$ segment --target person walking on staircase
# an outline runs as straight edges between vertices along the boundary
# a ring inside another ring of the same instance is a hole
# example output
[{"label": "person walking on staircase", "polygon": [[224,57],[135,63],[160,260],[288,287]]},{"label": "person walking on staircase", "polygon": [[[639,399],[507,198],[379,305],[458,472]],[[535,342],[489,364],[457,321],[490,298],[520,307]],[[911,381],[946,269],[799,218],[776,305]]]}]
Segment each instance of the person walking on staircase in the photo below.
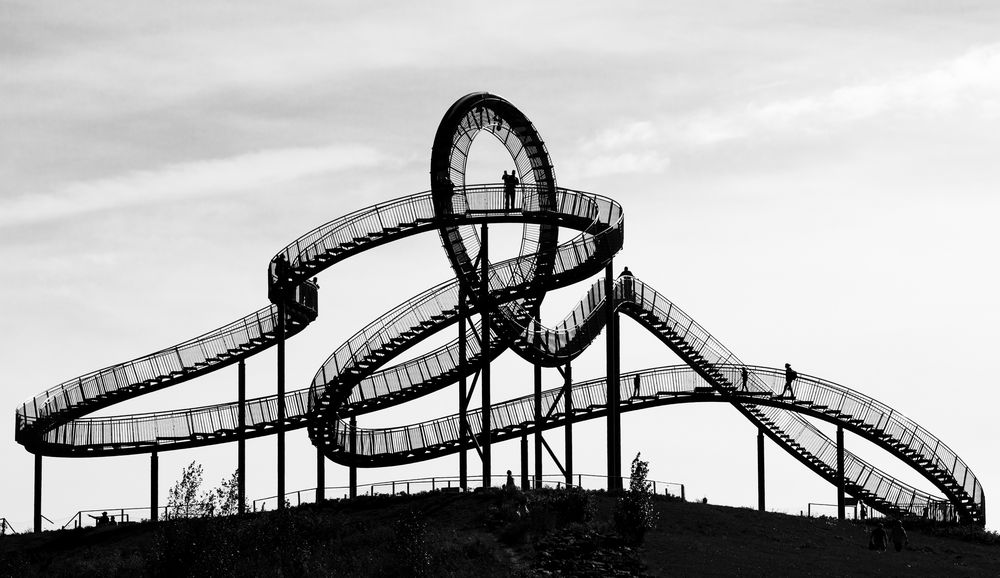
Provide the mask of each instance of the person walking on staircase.
[{"label": "person walking on staircase", "polygon": [[789,394],[789,397],[793,399],[796,398],[791,384],[797,379],[798,375],[796,371],[791,367],[789,363],[785,363],[785,385],[780,397],[784,397],[786,390]]}]

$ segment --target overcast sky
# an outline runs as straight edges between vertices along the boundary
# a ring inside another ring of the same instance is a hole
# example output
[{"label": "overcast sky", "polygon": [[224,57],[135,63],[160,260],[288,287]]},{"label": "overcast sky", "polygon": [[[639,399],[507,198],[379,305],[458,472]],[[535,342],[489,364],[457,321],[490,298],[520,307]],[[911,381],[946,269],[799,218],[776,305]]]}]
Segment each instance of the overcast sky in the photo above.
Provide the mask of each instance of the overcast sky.
[{"label": "overcast sky", "polygon": [[[0,397],[10,420],[20,402],[65,379],[183,341],[266,305],[266,263],[281,247],[317,225],[358,208],[429,188],[429,153],[436,125],[452,101],[474,90],[505,96],[528,115],[546,140],[560,185],[613,196],[626,208],[626,245],[617,261],[676,302],[748,363],[793,366],[876,397],[939,436],[970,464],[990,496],[999,486],[996,368],[999,279],[997,270],[1000,164],[1000,9],[995,2],[772,2],[472,4],[468,2],[294,4],[6,1],[0,9],[0,296],[6,305],[0,351],[5,380]],[[755,432],[731,407],[671,406],[623,416],[623,458],[642,450],[654,479],[686,483],[688,496],[741,507],[756,505]],[[305,387],[331,350],[380,313],[450,275],[438,237],[429,234],[374,251],[321,274],[320,320],[289,344],[289,387]],[[78,509],[148,505],[148,456],[45,460],[44,514],[61,524]],[[835,503],[835,489],[768,444],[768,508],[798,514],[810,502]],[[106,414],[192,406],[235,399],[235,368],[112,408]],[[12,426],[0,450],[6,473],[0,485],[0,513],[20,530],[31,525],[31,456],[13,442]],[[236,468],[234,444],[161,455],[161,504],[183,465],[197,459],[213,484]],[[676,358],[632,322],[624,322],[623,370],[677,363]],[[402,425],[455,412],[455,389],[365,420],[367,425]],[[249,497],[274,494],[274,439],[250,441]],[[495,401],[530,392],[531,367],[507,353],[493,373]],[[314,450],[301,430],[289,436],[288,488],[315,484]],[[578,427],[576,471],[604,472],[603,421]],[[361,471],[361,481],[458,474],[454,457],[405,467]],[[476,141],[469,181],[493,180],[508,165],[492,143]],[[252,396],[274,391],[274,355],[251,358],[248,369]],[[848,434],[848,445],[909,482],[930,486],[890,457]],[[586,288],[583,284],[554,294],[543,313],[558,320]],[[573,369],[578,380],[603,372],[602,339]],[[496,448],[494,470],[519,469],[516,441]],[[344,485],[347,469],[329,464],[328,485]]]}]

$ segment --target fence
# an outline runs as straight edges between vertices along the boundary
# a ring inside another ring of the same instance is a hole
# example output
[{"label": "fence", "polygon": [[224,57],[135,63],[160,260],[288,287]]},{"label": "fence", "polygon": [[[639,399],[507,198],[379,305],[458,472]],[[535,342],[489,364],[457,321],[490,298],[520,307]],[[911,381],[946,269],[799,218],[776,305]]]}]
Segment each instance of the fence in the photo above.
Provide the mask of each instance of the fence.
[{"label": "fence", "polygon": [[[403,493],[407,494],[419,492],[453,489],[460,491],[460,478],[456,476],[437,476],[429,477],[375,482],[357,485],[358,495],[393,495]],[[559,474],[542,475],[541,486],[550,488],[579,487],[585,489],[602,489],[607,487],[607,476],[594,474],[574,474],[575,484],[566,484],[564,475]],[[686,499],[686,487],[681,483],[649,480],[651,492]],[[287,492],[284,497],[287,503],[293,505],[315,502],[317,488],[308,488]],[[277,506],[277,495],[253,500],[252,505],[253,511],[273,509]],[[324,487],[324,496],[335,496],[339,493],[346,498],[350,491],[350,486]],[[507,482],[506,474],[491,476],[491,486],[499,487]],[[468,476],[467,480],[469,487],[482,487],[482,476]],[[511,474],[518,485],[521,478],[519,474]],[[529,474],[529,483],[534,483],[535,477]],[[623,482],[629,482],[629,477],[622,477]]]}]

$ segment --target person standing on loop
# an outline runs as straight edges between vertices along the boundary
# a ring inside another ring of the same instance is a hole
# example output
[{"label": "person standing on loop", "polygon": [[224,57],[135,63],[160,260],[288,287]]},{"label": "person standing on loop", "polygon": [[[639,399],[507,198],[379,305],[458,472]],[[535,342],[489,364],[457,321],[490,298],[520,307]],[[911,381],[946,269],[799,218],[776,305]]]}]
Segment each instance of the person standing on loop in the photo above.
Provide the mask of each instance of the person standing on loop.
[{"label": "person standing on loop", "polygon": [[796,371],[792,369],[789,363],[785,363],[785,385],[781,395],[783,397],[786,391],[789,392],[789,397],[793,399],[795,398],[794,390],[792,388],[792,383],[797,379],[798,375]]},{"label": "person standing on loop", "polygon": [[509,174],[505,170],[502,178],[504,185],[504,210],[509,211],[514,208],[515,200],[515,190],[519,181],[516,175],[516,169]]}]

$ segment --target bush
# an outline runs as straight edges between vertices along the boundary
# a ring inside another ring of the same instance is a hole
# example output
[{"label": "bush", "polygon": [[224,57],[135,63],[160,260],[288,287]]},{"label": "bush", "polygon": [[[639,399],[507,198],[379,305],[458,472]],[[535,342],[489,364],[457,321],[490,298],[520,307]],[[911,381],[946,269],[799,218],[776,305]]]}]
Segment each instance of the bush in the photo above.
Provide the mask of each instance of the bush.
[{"label": "bush", "polygon": [[641,543],[647,530],[654,529],[658,520],[658,515],[652,503],[651,485],[647,480],[649,463],[640,459],[641,454],[637,454],[631,465],[630,488],[618,501],[617,509],[614,515],[615,529],[626,542],[637,545]]}]

